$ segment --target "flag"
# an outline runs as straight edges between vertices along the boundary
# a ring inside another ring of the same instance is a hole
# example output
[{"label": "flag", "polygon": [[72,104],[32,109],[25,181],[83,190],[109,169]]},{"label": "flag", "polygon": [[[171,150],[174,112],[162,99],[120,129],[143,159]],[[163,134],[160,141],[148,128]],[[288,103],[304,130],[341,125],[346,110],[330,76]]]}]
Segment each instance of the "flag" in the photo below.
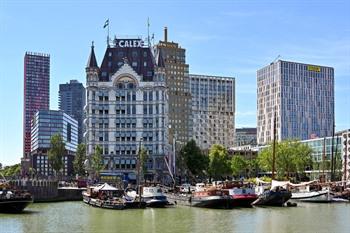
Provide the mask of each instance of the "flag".
[{"label": "flag", "polygon": [[109,26],[109,19],[107,19],[104,24],[103,28],[107,28],[105,27]]}]

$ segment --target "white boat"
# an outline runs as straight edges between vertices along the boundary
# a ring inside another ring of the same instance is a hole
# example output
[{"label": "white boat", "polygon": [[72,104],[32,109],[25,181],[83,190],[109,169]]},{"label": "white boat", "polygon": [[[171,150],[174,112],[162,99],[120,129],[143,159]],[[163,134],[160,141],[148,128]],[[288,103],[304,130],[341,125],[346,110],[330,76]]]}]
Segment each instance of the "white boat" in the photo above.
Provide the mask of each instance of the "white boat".
[{"label": "white boat", "polygon": [[160,187],[156,186],[154,187],[143,187],[142,197],[144,202],[146,202],[146,206],[151,207],[165,207],[168,203],[169,205],[167,198],[162,191],[162,190]]},{"label": "white boat", "polygon": [[327,190],[313,191],[298,192],[292,193],[291,199],[293,200],[307,202],[325,202],[323,203],[329,202],[333,202],[333,199],[334,195],[330,190],[326,189]]}]

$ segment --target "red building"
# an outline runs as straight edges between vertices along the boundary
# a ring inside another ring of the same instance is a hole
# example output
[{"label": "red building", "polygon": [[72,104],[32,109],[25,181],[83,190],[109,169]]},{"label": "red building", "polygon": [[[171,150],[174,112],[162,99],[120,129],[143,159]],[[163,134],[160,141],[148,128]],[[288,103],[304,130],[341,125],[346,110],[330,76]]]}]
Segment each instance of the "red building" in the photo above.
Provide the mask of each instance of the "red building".
[{"label": "red building", "polygon": [[39,110],[49,110],[49,89],[50,67],[50,56],[47,54],[38,53],[26,52],[24,59],[24,95],[23,118],[23,146],[24,158],[28,158],[28,156],[31,151],[31,121],[35,113]]}]

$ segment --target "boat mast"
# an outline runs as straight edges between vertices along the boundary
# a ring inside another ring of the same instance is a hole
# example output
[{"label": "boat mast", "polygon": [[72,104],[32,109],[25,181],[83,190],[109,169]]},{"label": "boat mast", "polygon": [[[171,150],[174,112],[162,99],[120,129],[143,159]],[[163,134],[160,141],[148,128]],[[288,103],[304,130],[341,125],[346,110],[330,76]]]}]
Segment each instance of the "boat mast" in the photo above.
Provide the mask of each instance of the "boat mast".
[{"label": "boat mast", "polygon": [[334,161],[334,157],[333,152],[334,148],[333,150],[334,144],[334,135],[335,125],[333,120],[332,140],[331,151],[331,181],[334,181],[334,173],[335,169],[334,166],[335,168]]},{"label": "boat mast", "polygon": [[275,146],[276,142],[276,111],[274,111],[274,115],[273,130],[273,150],[272,165],[272,179],[276,178],[275,177],[275,150],[276,144]]},{"label": "boat mast", "polygon": [[325,164],[325,160],[326,154],[325,154],[326,152],[326,145],[325,147],[326,142],[326,138],[324,138],[323,143],[323,148],[322,163],[322,176],[325,182],[325,166],[324,162]]}]

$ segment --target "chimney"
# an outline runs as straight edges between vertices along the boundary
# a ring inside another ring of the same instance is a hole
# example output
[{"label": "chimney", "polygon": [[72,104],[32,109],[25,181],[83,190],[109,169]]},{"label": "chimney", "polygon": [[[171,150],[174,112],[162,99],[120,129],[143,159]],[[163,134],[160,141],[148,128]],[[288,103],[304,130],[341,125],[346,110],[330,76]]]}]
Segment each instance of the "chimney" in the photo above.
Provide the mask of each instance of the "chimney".
[{"label": "chimney", "polygon": [[167,27],[165,27],[164,30],[164,41],[167,42]]}]

